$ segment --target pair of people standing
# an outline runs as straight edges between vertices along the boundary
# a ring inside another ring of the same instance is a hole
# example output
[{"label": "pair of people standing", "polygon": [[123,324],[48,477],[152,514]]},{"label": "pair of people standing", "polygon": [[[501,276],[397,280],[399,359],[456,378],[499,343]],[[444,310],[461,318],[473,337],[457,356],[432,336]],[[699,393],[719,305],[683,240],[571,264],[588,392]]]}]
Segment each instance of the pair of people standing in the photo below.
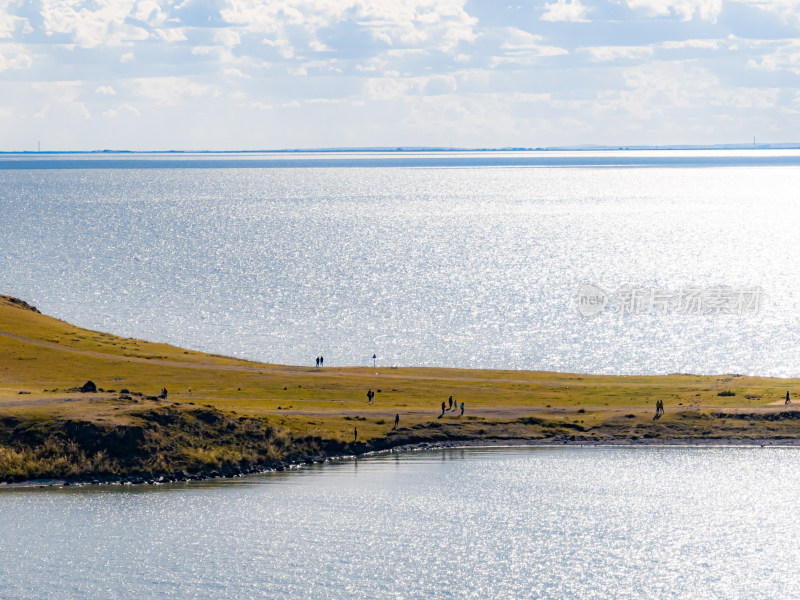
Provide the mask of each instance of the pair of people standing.
[{"label": "pair of people standing", "polygon": [[368,403],[370,404],[374,404],[374,398],[375,394],[370,388],[367,393]]},{"label": "pair of people standing", "polygon": [[664,401],[662,400],[657,400],[656,405],[656,417],[658,417],[664,414]]},{"label": "pair of people standing", "polygon": [[316,358],[316,366],[319,367],[323,367],[324,361],[324,357],[320,356]]}]

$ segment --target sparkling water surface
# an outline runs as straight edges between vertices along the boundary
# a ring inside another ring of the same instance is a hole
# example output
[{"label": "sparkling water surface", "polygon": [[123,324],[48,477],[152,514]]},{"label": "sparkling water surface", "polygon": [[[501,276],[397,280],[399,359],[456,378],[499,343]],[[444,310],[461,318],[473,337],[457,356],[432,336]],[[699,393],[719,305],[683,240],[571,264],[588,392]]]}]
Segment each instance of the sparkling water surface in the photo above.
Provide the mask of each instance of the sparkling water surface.
[{"label": "sparkling water surface", "polygon": [[[88,328],[263,361],[309,365],[321,353],[327,365],[367,365],[375,353],[379,364],[552,370],[603,373],[738,373],[800,377],[800,261],[799,226],[800,151],[719,152],[444,153],[213,155],[24,155],[0,157],[0,292],[25,298],[44,312]],[[589,320],[576,311],[576,291],[587,281],[611,292],[624,285],[646,288],[762,288],[762,304],[758,314],[679,314],[659,311],[616,316],[607,311]]]},{"label": "sparkling water surface", "polygon": [[5,598],[582,598],[791,598],[800,595],[800,550],[795,540],[800,492],[800,456],[794,448],[649,448],[528,448],[423,452],[313,468],[303,472],[248,477],[231,481],[144,487],[117,486],[54,490],[7,490],[0,493],[0,597]]}]

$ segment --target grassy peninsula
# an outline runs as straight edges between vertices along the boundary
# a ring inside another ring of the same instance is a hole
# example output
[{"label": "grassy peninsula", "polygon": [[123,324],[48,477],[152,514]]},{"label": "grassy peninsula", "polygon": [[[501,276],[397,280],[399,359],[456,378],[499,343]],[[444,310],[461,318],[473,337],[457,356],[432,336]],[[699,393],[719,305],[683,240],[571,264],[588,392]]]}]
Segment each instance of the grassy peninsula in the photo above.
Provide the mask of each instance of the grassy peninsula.
[{"label": "grassy peninsula", "polygon": [[[21,300],[0,295],[0,483],[35,479],[161,481],[241,473],[414,444],[480,441],[599,444],[628,443],[714,443],[793,444],[800,440],[800,410],[784,405],[785,391],[800,392],[800,380],[725,375],[605,376],[545,372],[424,368],[297,367],[252,362],[82,329],[42,314]],[[441,403],[452,396],[466,411],[448,411],[441,417]],[[654,420],[657,400],[664,401],[665,415]],[[97,392],[79,391],[88,380],[96,384]],[[156,397],[164,386],[170,392],[166,400]],[[367,389],[375,391],[374,405],[367,402]],[[400,415],[399,427],[393,429],[395,413]]]}]

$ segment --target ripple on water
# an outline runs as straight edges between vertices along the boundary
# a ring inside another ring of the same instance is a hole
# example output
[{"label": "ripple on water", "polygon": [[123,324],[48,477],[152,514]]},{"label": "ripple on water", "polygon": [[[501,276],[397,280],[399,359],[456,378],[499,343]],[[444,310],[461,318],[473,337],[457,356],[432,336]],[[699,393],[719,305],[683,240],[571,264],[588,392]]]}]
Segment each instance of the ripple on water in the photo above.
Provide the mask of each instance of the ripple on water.
[{"label": "ripple on water", "polygon": [[[24,297],[47,313],[86,327],[210,351],[279,363],[308,364],[321,353],[329,365],[367,365],[375,352],[383,365],[433,365],[607,373],[733,372],[781,376],[800,375],[796,349],[800,344],[800,245],[795,244],[800,167],[700,167],[679,168],[509,168],[469,167],[438,169],[387,168],[0,170],[0,234],[6,251],[0,255],[0,291]],[[575,310],[575,291],[587,281],[613,292],[622,285],[677,290],[683,287],[762,287],[763,307],[757,315],[692,316],[658,313],[619,318],[606,314],[586,320]]]}]

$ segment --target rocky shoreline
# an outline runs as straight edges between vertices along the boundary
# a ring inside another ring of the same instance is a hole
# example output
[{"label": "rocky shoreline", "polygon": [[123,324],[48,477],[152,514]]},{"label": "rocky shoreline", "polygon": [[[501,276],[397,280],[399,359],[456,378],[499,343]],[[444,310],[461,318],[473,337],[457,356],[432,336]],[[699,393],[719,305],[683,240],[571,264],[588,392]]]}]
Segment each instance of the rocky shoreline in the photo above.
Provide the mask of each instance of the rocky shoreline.
[{"label": "rocky shoreline", "polygon": [[19,489],[108,485],[157,485],[230,479],[253,475],[292,471],[328,463],[335,463],[390,454],[465,448],[497,448],[510,447],[549,448],[566,446],[584,448],[624,447],[631,448],[677,447],[694,448],[800,448],[800,439],[760,440],[726,438],[713,439],[699,438],[656,440],[640,440],[622,439],[599,442],[590,440],[501,438],[478,438],[440,442],[421,442],[376,449],[369,442],[353,448],[351,452],[331,455],[304,456],[287,460],[280,460],[264,465],[223,467],[219,469],[205,469],[191,473],[184,470],[174,473],[155,473],[120,476],[115,475],[80,478],[50,479],[38,479],[13,482],[0,482],[0,489]]}]

